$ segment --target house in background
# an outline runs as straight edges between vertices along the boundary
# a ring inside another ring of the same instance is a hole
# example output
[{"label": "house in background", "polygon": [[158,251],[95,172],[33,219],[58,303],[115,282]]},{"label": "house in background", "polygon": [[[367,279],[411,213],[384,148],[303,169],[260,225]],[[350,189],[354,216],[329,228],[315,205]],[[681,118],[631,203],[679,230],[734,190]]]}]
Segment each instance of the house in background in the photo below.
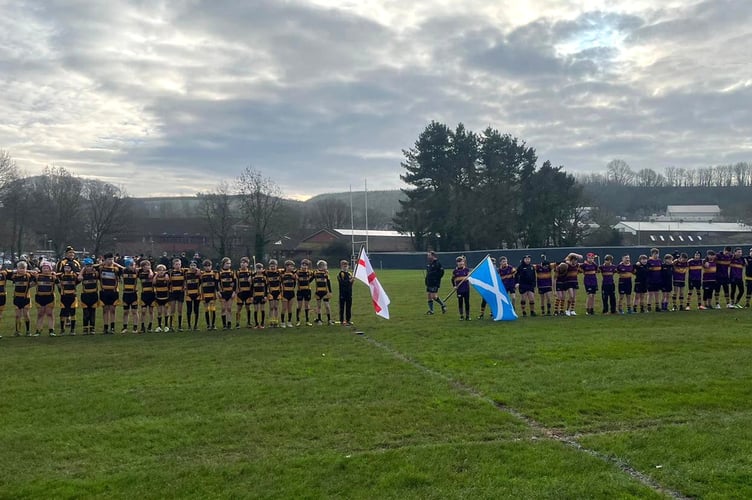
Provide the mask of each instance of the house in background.
[{"label": "house in background", "polygon": [[712,222],[653,221],[621,221],[613,227],[622,234],[622,245],[643,245],[660,247],[683,246],[696,246],[703,249],[720,246],[752,243],[752,227],[739,223]]},{"label": "house in background", "polygon": [[665,216],[655,218],[656,221],[673,221],[696,222],[721,222],[721,208],[717,205],[668,205]]},{"label": "house in background", "polygon": [[299,258],[304,257],[313,258],[326,253],[326,249],[332,247],[338,243],[350,250],[352,243],[356,245],[353,253],[357,253],[359,248],[367,244],[368,252],[409,252],[414,250],[412,239],[410,235],[395,231],[385,230],[322,229],[299,241],[295,249],[295,255]]}]

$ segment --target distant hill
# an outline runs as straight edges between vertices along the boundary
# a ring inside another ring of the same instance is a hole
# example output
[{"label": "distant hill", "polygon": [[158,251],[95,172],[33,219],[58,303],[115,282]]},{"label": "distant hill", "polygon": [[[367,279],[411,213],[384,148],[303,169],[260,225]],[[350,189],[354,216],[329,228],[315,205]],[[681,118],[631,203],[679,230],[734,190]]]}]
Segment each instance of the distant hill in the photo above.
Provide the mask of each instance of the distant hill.
[{"label": "distant hill", "polygon": [[[367,202],[369,213],[369,226],[374,213],[379,219],[391,221],[400,209],[399,201],[408,199],[401,190],[367,191]],[[352,193],[348,192],[326,193],[318,195],[306,201],[306,205],[313,204],[317,202],[330,199],[334,199],[343,202],[349,207],[352,199],[353,212],[356,214],[356,218],[364,212],[366,201],[366,191],[353,191]],[[373,222],[376,222],[375,216]]]}]

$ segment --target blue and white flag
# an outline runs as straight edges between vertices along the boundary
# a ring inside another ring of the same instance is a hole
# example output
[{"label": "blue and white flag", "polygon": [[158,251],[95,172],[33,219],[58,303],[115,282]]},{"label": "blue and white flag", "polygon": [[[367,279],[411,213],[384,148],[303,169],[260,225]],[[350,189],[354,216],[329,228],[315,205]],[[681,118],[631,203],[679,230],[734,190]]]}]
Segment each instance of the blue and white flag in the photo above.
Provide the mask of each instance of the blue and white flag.
[{"label": "blue and white flag", "polygon": [[518,316],[505,289],[501,284],[501,279],[491,260],[490,256],[486,256],[471,273],[467,279],[473,287],[486,301],[491,309],[494,321],[509,321],[518,319]]}]

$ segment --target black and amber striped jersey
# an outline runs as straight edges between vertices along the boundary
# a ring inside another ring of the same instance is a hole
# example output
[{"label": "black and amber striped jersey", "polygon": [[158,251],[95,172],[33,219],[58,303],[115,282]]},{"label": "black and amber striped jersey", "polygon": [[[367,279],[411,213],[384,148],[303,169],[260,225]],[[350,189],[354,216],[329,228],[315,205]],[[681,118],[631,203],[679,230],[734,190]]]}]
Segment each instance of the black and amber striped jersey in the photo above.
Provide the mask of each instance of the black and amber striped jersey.
[{"label": "black and amber striped jersey", "polygon": [[216,297],[218,285],[218,274],[214,271],[202,271],[200,277],[201,282],[200,286],[201,292],[202,297],[206,300],[215,299]]},{"label": "black and amber striped jersey", "polygon": [[297,276],[295,271],[285,271],[281,277],[281,284],[283,292],[294,292],[296,287],[297,281]]},{"label": "black and amber striped jersey", "polygon": [[236,287],[236,277],[234,271],[230,270],[220,270],[219,273],[219,286],[220,292],[226,293],[230,292],[234,292]]},{"label": "black and amber striped jersey", "polygon": [[68,296],[75,295],[77,291],[78,279],[78,275],[73,272],[63,272],[59,277],[59,287],[61,296]]},{"label": "black and amber striped jersey", "polygon": [[166,272],[161,274],[156,274],[153,279],[154,292],[156,299],[161,300],[165,300],[169,299],[171,281],[170,277]]},{"label": "black and amber striped jersey", "polygon": [[265,297],[267,294],[267,279],[265,273],[261,271],[254,274],[252,278],[252,288],[254,297]]},{"label": "black and amber striped jersey", "polygon": [[185,273],[185,290],[187,295],[193,297],[197,297],[200,293],[201,277],[201,271],[197,269],[188,269]]},{"label": "black and amber striped jersey", "polygon": [[269,292],[279,292],[281,289],[281,274],[279,269],[269,269],[265,271],[267,279],[267,284]]},{"label": "black and amber striped jersey", "polygon": [[136,269],[127,268],[122,271],[123,293],[133,293],[137,291],[138,279],[138,273]]},{"label": "black and amber striped jersey", "polygon": [[331,293],[331,284],[329,276],[328,270],[316,270],[314,273],[314,280],[315,292],[320,293]]},{"label": "black and amber striped jersey", "polygon": [[177,269],[172,268],[168,272],[170,279],[170,292],[180,292],[185,290],[185,269]]},{"label": "black and amber striped jersey", "polygon": [[297,278],[297,284],[298,290],[310,290],[311,286],[311,282],[313,278],[313,272],[309,269],[299,269],[296,274]]},{"label": "black and amber striped jersey", "polygon": [[54,295],[55,287],[58,280],[56,275],[51,273],[50,274],[40,273],[36,276],[37,289],[36,287],[36,296],[50,296]]},{"label": "black and amber striped jersey", "polygon": [[138,277],[141,283],[141,289],[142,293],[150,293],[154,291],[154,287],[153,280],[154,276],[151,271],[147,271],[143,269],[138,272]]},{"label": "black and amber striped jersey", "polygon": [[0,270],[0,296],[5,296],[6,294],[6,285],[9,272],[5,270]]},{"label": "black and amber striped jersey", "polygon": [[113,265],[103,264],[99,266],[99,275],[101,290],[104,291],[118,291],[119,277],[121,273],[120,268]]},{"label": "black and amber striped jersey", "polygon": [[14,284],[14,297],[23,298],[30,298],[30,291],[35,281],[35,277],[29,272],[26,272],[22,274],[15,272],[11,278]]},{"label": "black and amber striped jersey", "polygon": [[95,269],[90,269],[84,268],[81,272],[82,293],[97,293],[99,289],[99,272]]},{"label": "black and amber striped jersey", "polygon": [[249,269],[239,269],[236,274],[237,282],[237,292],[247,292],[251,291],[252,287],[251,282],[251,277],[255,274]]}]

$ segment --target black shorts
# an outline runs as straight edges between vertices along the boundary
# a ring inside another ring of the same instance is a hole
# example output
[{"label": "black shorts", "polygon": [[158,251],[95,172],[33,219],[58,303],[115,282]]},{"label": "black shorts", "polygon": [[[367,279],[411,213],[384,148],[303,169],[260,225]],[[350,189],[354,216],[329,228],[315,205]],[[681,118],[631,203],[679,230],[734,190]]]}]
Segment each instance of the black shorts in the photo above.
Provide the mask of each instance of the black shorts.
[{"label": "black shorts", "polygon": [[730,280],[728,275],[724,275],[721,273],[717,273],[716,280],[716,282],[720,285],[725,285],[730,283]]},{"label": "black shorts", "polygon": [[187,293],[185,297],[186,298],[186,302],[196,302],[200,301],[200,295],[197,293]]},{"label": "black shorts", "polygon": [[254,305],[260,305],[265,303],[266,301],[266,297],[264,296],[253,296],[252,300]]},{"label": "black shorts", "polygon": [[167,297],[156,297],[155,300],[157,306],[164,306],[168,304],[169,300],[169,298]]},{"label": "black shorts", "polygon": [[295,293],[294,291],[286,290],[282,292],[282,295],[283,299],[289,301],[295,299]]},{"label": "black shorts", "polygon": [[557,281],[555,285],[555,288],[557,292],[562,292],[566,290],[566,282],[563,282]]},{"label": "black shorts", "polygon": [[567,290],[572,289],[576,290],[579,289],[579,283],[576,281],[567,281],[566,283],[565,281],[566,289]]},{"label": "black shorts", "polygon": [[136,309],[138,308],[138,300],[136,292],[124,292],[122,301],[125,310]]},{"label": "black shorts", "polygon": [[184,302],[185,300],[185,295],[184,291],[180,290],[178,291],[171,291],[169,295],[169,301],[172,302]]},{"label": "black shorts", "polygon": [[[310,301],[311,299],[311,290],[309,289],[307,290],[299,290],[297,293],[297,300],[300,301]],[[436,291],[437,292],[438,291],[438,287],[437,286]],[[434,293],[436,292],[432,292],[430,293]]]},{"label": "black shorts", "polygon": [[220,294],[221,299],[225,301],[229,301],[232,300],[233,292],[231,291],[222,291]]},{"label": "black shorts", "polygon": [[661,291],[662,287],[662,283],[652,283],[652,282],[647,284],[647,291],[650,292],[654,292]]},{"label": "black shorts", "polygon": [[661,287],[661,292],[667,293],[672,292],[673,288],[672,283],[668,282],[669,283],[663,283]]},{"label": "black shorts", "polygon": [[618,291],[620,295],[631,295],[632,293],[632,282],[630,281],[619,281],[618,286]]},{"label": "black shorts", "polygon": [[145,307],[149,307],[153,306],[155,299],[155,293],[152,291],[148,291],[146,292],[142,292],[140,297],[141,305]]},{"label": "black shorts", "polygon": [[279,290],[273,290],[268,293],[271,295],[271,299],[269,300],[279,300],[281,293],[281,291]]},{"label": "black shorts", "polygon": [[81,303],[87,308],[95,308],[99,301],[99,297],[97,292],[87,292],[81,294],[80,299]]},{"label": "black shorts", "polygon": [[516,287],[514,286],[505,286],[505,291],[506,289],[507,294],[511,295],[516,293]]},{"label": "black shorts", "polygon": [[705,291],[709,290],[713,292],[715,292],[720,291],[721,287],[721,284],[716,281],[712,282],[703,282],[702,285],[702,289]]},{"label": "black shorts", "polygon": [[615,288],[616,288],[614,283],[609,283],[605,284],[602,284],[602,294],[612,294],[615,292]]},{"label": "black shorts", "polygon": [[689,283],[689,290],[698,290],[702,289],[702,284],[700,280],[690,280]]},{"label": "black shorts", "polygon": [[215,302],[216,298],[216,296],[215,295],[212,295],[208,296],[204,296],[203,299],[204,303],[207,304],[211,304]]},{"label": "black shorts", "polygon": [[685,284],[685,281],[678,282],[680,281],[674,281],[673,283],[673,287],[676,288],[685,288],[686,282]]},{"label": "black shorts", "polygon": [[[238,305],[248,304],[252,303],[253,296],[252,291],[248,290],[239,291],[236,296]],[[256,303],[254,299],[253,303]]]},{"label": "black shorts", "polygon": [[585,288],[586,294],[595,294],[598,290],[598,286],[596,285],[586,285]]},{"label": "black shorts", "polygon": [[72,309],[76,304],[76,295],[60,295],[60,304],[64,312],[67,309]]},{"label": "black shorts", "polygon": [[634,293],[647,293],[648,289],[646,284],[644,283],[635,282],[634,287]]},{"label": "black shorts", "polygon": [[104,306],[109,306],[114,305],[118,301],[119,295],[117,291],[113,290],[101,290],[99,296],[99,297]]},{"label": "black shorts", "polygon": [[41,307],[44,307],[53,303],[54,301],[54,295],[36,295],[35,298],[35,303]]},{"label": "black shorts", "polygon": [[320,300],[320,299],[324,299],[328,293],[327,291],[316,291],[315,293],[317,298]]},{"label": "black shorts", "polygon": [[4,292],[1,296],[0,294],[0,308],[3,308],[6,304],[6,295]]},{"label": "black shorts", "polygon": [[30,298],[26,297],[14,297],[13,303],[16,308],[20,309],[24,309],[29,307],[30,303]]},{"label": "black shorts", "polygon": [[552,291],[552,287],[550,286],[546,286],[548,287],[539,287],[538,289],[538,293],[541,295],[543,295]]},{"label": "black shorts", "polygon": [[535,289],[536,288],[532,285],[525,285],[521,284],[519,287],[519,293],[521,294],[530,293],[534,293]]},{"label": "black shorts", "polygon": [[731,285],[736,286],[738,289],[739,287],[744,288],[744,281],[740,279],[734,279],[730,281]]},{"label": "black shorts", "polygon": [[[439,287],[440,286],[427,286],[426,288],[426,292],[429,293],[438,293]],[[301,300],[300,298],[297,300]],[[300,294],[300,292],[297,293]]]}]

